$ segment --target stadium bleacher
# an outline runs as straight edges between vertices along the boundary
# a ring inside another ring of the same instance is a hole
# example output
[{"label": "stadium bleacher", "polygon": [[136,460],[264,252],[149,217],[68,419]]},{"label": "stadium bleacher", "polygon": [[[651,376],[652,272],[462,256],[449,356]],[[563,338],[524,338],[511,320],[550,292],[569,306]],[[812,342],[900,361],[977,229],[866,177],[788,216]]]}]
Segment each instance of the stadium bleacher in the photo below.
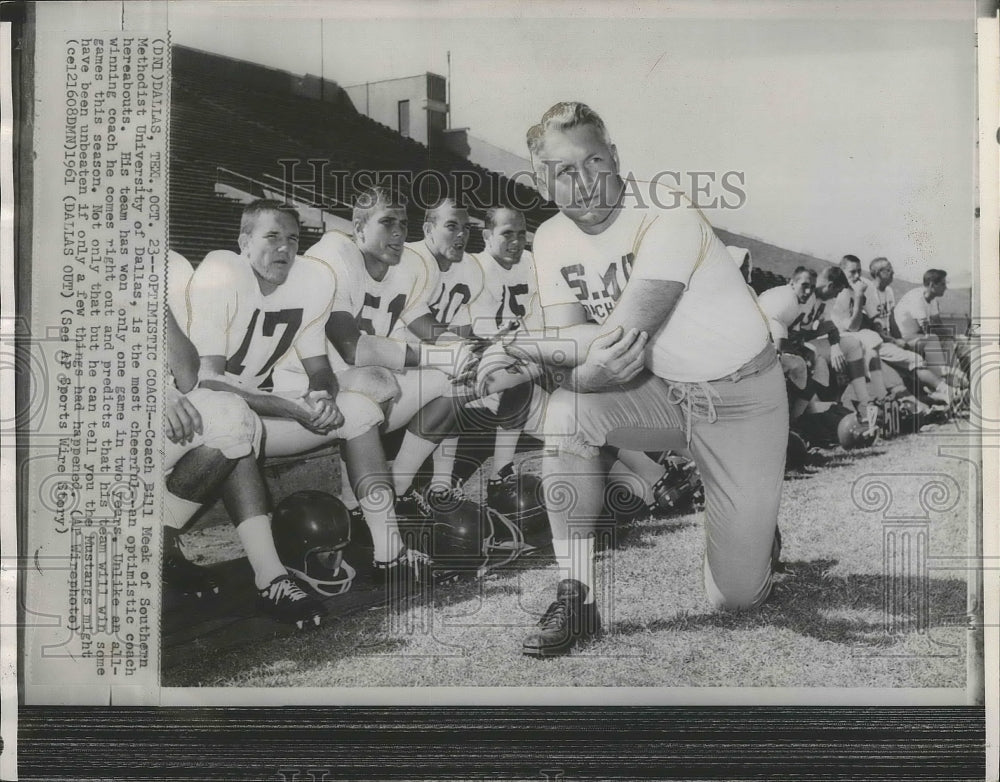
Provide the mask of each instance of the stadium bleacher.
[{"label": "stadium bleacher", "polygon": [[[336,216],[349,219],[352,199],[351,174],[358,172],[441,172],[451,183],[464,173],[481,184],[471,192],[482,208],[470,208],[473,218],[481,218],[486,206],[494,204],[498,193],[514,193],[521,204],[537,204],[525,214],[530,231],[551,214],[534,191],[478,166],[445,149],[433,149],[405,137],[357,112],[339,88],[327,82],[322,98],[295,93],[301,82],[293,75],[181,47],[172,48],[170,224],[170,245],[196,266],[211,249],[234,248],[241,204],[240,199],[218,192],[219,171],[222,167],[253,182],[288,182],[283,160],[301,161],[297,180],[310,175],[307,160],[325,160],[324,177],[317,204]],[[415,205],[411,207],[409,241],[421,238],[422,210]],[[320,231],[304,227],[303,249],[319,238]],[[482,248],[481,236],[477,230],[470,239],[469,250],[474,253]],[[263,194],[248,192],[247,197]]]}]

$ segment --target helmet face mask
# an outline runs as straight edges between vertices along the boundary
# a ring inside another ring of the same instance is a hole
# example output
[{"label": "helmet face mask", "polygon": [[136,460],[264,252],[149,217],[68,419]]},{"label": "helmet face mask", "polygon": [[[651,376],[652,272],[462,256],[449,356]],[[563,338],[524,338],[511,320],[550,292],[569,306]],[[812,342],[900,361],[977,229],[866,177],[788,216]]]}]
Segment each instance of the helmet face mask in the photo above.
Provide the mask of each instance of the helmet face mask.
[{"label": "helmet face mask", "polygon": [[344,505],[335,496],[319,491],[300,491],[286,497],[275,507],[271,523],[275,547],[282,562],[289,571],[319,594],[325,596],[337,596],[349,590],[357,572],[344,558],[344,551],[350,540],[350,516]]},{"label": "helmet face mask", "polygon": [[317,549],[306,554],[303,570],[285,565],[298,579],[306,583],[316,592],[325,596],[337,596],[349,590],[356,575],[356,570],[344,559],[342,550]]},{"label": "helmet face mask", "polygon": [[544,502],[541,479],[531,473],[519,473],[516,478],[507,482],[495,509],[491,509],[499,521],[502,528],[499,546],[507,546],[511,538],[519,548],[537,548],[547,545],[551,540],[551,532]]}]

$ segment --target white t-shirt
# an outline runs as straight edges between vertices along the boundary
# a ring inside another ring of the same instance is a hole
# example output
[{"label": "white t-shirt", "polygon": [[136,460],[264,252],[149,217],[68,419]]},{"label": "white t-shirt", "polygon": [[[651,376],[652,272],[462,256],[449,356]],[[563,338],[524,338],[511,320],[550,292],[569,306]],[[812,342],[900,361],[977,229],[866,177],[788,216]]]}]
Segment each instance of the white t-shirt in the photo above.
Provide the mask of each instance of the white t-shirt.
[{"label": "white t-shirt", "polygon": [[824,314],[826,303],[817,299],[812,293],[805,303],[800,303],[790,285],[783,285],[765,291],[758,296],[758,304],[768,319],[772,336],[776,342],[780,339],[795,338],[802,332],[815,331]]},{"label": "white t-shirt", "polygon": [[462,327],[471,325],[471,315],[469,307],[472,300],[478,296],[483,284],[483,273],[478,260],[465,252],[460,262],[452,263],[446,272],[442,272],[429,247],[422,241],[407,243],[405,247],[420,256],[427,271],[427,286],[424,292],[427,306],[436,321],[440,324],[450,327]]},{"label": "white t-shirt", "polygon": [[284,283],[265,297],[247,259],[230,251],[215,251],[208,254],[193,275],[188,288],[189,315],[187,331],[200,356],[226,356],[226,379],[249,390],[269,386],[272,369],[287,354],[295,354],[300,360],[326,354],[325,324],[333,302],[335,281],[327,268],[315,260],[297,256]]},{"label": "white t-shirt", "polygon": [[880,325],[887,334],[890,330],[890,316],[896,305],[895,293],[891,287],[887,287],[884,291],[880,291],[876,285],[872,284],[868,286],[866,291],[865,312],[867,316]]},{"label": "white t-shirt", "polygon": [[604,323],[631,278],[681,282],[686,287],[669,319],[654,333],[647,346],[646,366],[663,379],[681,382],[709,381],[731,374],[759,353],[768,341],[768,327],[733,259],[706,219],[687,199],[666,188],[658,203],[676,203],[675,209],[629,200],[612,224],[599,235],[587,235],[561,213],[548,220],[536,232],[533,248],[538,276],[540,302],[543,308],[575,302],[582,304],[590,321]]},{"label": "white t-shirt", "polygon": [[520,321],[527,331],[537,331],[541,326],[541,310],[538,300],[538,286],[534,258],[530,251],[524,251],[518,263],[507,270],[487,252],[472,256],[482,268],[484,282],[479,296],[474,299],[470,306],[474,334],[486,338],[492,337],[515,321]]},{"label": "white t-shirt", "polygon": [[169,250],[167,257],[167,305],[179,327],[184,331],[187,327],[189,317],[187,299],[187,288],[194,271],[189,261],[183,256],[173,250]]},{"label": "white t-shirt", "polygon": [[915,338],[924,333],[923,327],[931,317],[940,316],[940,304],[937,297],[929,302],[924,298],[925,288],[919,287],[911,290],[900,298],[894,309],[895,320],[900,332],[901,338],[907,340]]}]

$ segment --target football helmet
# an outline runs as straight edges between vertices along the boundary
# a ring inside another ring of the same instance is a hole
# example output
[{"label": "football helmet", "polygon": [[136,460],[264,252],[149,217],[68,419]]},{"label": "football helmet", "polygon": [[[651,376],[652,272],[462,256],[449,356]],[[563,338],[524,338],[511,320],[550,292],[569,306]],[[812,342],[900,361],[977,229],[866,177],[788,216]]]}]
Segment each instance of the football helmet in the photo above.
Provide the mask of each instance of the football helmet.
[{"label": "football helmet", "polygon": [[351,520],[349,512],[339,499],[325,492],[308,490],[294,493],[283,499],[275,508],[271,521],[272,534],[278,555],[285,567],[296,577],[321,595],[333,597],[349,590],[357,572],[344,558],[344,550],[350,541]]},{"label": "football helmet", "polygon": [[510,520],[494,510],[468,500],[462,500],[451,505],[448,510],[435,511],[430,522],[424,528],[426,535],[424,551],[429,554],[436,574],[445,574],[458,571],[469,572],[479,576],[513,561],[526,548],[520,529]]},{"label": "football helmet", "polygon": [[538,548],[551,543],[551,531],[545,505],[541,479],[535,474],[520,472],[507,478],[490,493],[489,506],[508,523],[513,522],[520,534],[519,543]]},{"label": "football helmet", "polygon": [[845,450],[849,450],[872,446],[878,437],[878,429],[871,429],[864,423],[859,421],[856,414],[850,413],[841,419],[837,429],[838,441]]}]

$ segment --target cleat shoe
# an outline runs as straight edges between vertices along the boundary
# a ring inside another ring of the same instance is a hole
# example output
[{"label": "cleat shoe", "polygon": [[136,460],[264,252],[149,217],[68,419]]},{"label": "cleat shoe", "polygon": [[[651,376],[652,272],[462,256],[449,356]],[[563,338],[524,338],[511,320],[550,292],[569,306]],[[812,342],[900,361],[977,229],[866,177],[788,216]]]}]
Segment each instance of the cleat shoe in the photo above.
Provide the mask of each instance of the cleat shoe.
[{"label": "cleat shoe", "polygon": [[513,468],[513,464],[507,464],[499,472],[497,478],[488,478],[486,492],[486,505],[500,513],[511,515],[512,497],[516,497],[517,489],[517,475]]},{"label": "cleat shoe", "polygon": [[327,615],[327,610],[320,600],[308,594],[288,575],[276,577],[266,588],[259,590],[259,600],[263,610],[278,621],[295,625],[301,630],[309,625],[320,626],[322,617]]},{"label": "cleat shoe", "polygon": [[376,589],[382,590],[390,604],[399,603],[411,597],[418,596],[428,589],[432,578],[432,565],[429,556],[419,551],[405,548],[396,559],[387,563],[374,561],[373,579]]},{"label": "cleat shoe", "polygon": [[463,492],[455,488],[449,488],[437,486],[429,488],[426,494],[426,502],[429,507],[432,514],[448,514],[456,510],[467,499]]},{"label": "cleat shoe", "polygon": [[399,520],[422,521],[432,518],[432,508],[420,491],[411,486],[405,493],[396,500],[395,509],[395,515]]},{"label": "cleat shoe", "polygon": [[164,527],[163,535],[164,547],[162,570],[162,579],[166,585],[185,595],[201,598],[207,595],[219,593],[219,588],[208,569],[192,562],[185,557],[180,546],[179,533],[172,528]]},{"label": "cleat shoe", "polygon": [[931,392],[927,393],[927,399],[931,401],[934,405],[941,405],[949,407],[952,405],[953,390],[946,383],[942,383],[938,388]]},{"label": "cleat shoe", "polygon": [[863,416],[859,409],[857,414],[857,419],[864,428],[861,434],[863,438],[873,437],[873,440],[876,439],[879,432],[879,412],[878,407],[874,404],[868,404]]},{"label": "cleat shoe", "polygon": [[523,642],[522,651],[524,655],[543,658],[567,654],[577,643],[599,635],[602,626],[595,601],[586,605],[584,601],[589,592],[589,588],[577,580],[565,579],[558,584],[556,600],[550,605],[540,620],[536,629]]},{"label": "cleat shoe", "polygon": [[366,521],[363,510],[358,506],[348,511],[350,522],[350,540],[354,545],[372,549],[374,546],[370,530]]}]

